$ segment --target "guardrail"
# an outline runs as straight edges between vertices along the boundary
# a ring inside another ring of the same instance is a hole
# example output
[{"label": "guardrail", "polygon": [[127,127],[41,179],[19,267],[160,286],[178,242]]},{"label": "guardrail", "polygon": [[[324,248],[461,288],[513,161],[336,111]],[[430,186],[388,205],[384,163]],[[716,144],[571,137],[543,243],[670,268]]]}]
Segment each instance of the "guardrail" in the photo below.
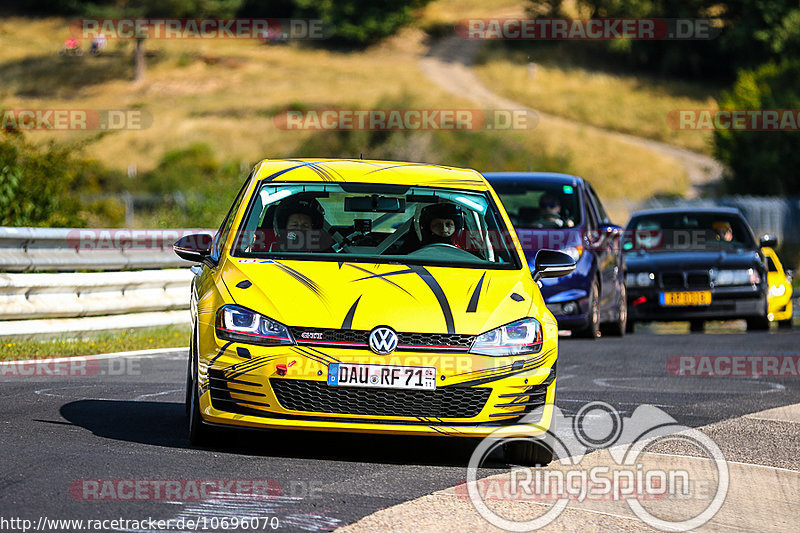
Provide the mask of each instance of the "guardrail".
[{"label": "guardrail", "polygon": [[0,227],[0,271],[11,272],[52,271],[150,269],[187,266],[186,262],[177,257],[172,250],[172,244],[182,236],[193,233],[205,233],[213,236],[216,230],[202,229],[168,229],[164,230],[148,229],[137,230],[121,229],[91,229],[8,227]]},{"label": "guardrail", "polygon": [[192,274],[187,263],[176,256],[172,249],[173,243],[182,236],[194,233],[215,234],[214,230],[194,229],[142,230],[0,227],[0,336],[59,335],[131,327],[145,327],[188,322],[189,293]]}]

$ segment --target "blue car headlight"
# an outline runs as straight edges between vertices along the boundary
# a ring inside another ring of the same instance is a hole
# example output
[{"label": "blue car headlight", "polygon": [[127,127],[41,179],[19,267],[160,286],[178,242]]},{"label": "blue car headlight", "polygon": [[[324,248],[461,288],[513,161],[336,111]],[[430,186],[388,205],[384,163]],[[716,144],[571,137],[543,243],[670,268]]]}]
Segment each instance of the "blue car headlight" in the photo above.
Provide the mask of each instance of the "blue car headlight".
[{"label": "blue car headlight", "polygon": [[542,328],[540,322],[533,318],[527,318],[494,329],[478,336],[473,343],[470,349],[470,353],[497,357],[523,355],[537,353],[541,350],[543,342]]},{"label": "blue car headlight", "polygon": [[217,337],[221,339],[268,346],[289,345],[294,345],[295,342],[288,328],[280,323],[249,309],[236,305],[229,304],[223,306],[217,311],[215,325]]}]

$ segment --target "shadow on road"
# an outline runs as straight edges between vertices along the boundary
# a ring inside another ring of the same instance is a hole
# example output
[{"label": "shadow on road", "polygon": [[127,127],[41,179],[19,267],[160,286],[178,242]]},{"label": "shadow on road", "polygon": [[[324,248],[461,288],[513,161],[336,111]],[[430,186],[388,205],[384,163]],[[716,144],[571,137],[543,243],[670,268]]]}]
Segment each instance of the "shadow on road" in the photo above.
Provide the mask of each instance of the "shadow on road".
[{"label": "shadow on road", "polygon": [[[219,429],[213,447],[204,449],[216,452],[246,455],[405,465],[464,466],[468,463],[470,455],[479,441],[474,439],[380,435],[283,430],[233,430]],[[98,437],[155,446],[192,449],[188,439],[183,404],[179,403],[87,399],[67,403],[61,407],[60,414],[68,421],[90,431]]]}]

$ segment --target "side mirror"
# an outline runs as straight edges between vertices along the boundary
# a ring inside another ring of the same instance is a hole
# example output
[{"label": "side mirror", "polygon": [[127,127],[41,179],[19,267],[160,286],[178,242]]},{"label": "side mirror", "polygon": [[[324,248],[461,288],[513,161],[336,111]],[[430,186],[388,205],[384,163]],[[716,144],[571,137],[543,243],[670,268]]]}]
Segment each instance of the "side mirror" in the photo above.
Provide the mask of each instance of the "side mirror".
[{"label": "side mirror", "polygon": [[776,236],[767,234],[761,236],[759,242],[761,247],[768,247],[775,248],[778,244],[778,240]]},{"label": "side mirror", "polygon": [[567,254],[563,252],[554,250],[543,249],[537,252],[534,261],[533,280],[537,281],[542,278],[553,278],[565,276],[573,272],[576,267],[576,262]]},{"label": "side mirror", "polygon": [[183,237],[174,243],[173,250],[180,258],[197,263],[207,262],[211,253],[211,249],[213,240],[213,236],[206,234],[191,234]]}]

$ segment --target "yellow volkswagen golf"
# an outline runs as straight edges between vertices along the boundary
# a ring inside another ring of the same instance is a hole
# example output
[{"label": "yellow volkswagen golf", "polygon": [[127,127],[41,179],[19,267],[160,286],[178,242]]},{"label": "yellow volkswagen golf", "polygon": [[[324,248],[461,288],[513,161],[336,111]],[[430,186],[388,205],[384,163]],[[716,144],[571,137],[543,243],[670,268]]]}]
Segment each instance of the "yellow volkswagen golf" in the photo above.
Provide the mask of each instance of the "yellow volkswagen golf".
[{"label": "yellow volkswagen golf", "polygon": [[[178,256],[201,264],[192,283],[192,340],[187,376],[187,406],[190,440],[197,445],[207,441],[215,426],[480,437],[504,427],[516,435],[544,436],[550,425],[556,384],[557,324],[544,303],[535,280],[569,274],[576,264],[564,253],[542,249],[530,269],[499,199],[482,176],[473,170],[405,163],[360,160],[265,160],[258,164],[243,185],[214,239],[201,235],[184,237],[174,245]],[[506,451],[515,462],[545,464],[551,456],[546,448],[534,441],[516,441]]]}]

